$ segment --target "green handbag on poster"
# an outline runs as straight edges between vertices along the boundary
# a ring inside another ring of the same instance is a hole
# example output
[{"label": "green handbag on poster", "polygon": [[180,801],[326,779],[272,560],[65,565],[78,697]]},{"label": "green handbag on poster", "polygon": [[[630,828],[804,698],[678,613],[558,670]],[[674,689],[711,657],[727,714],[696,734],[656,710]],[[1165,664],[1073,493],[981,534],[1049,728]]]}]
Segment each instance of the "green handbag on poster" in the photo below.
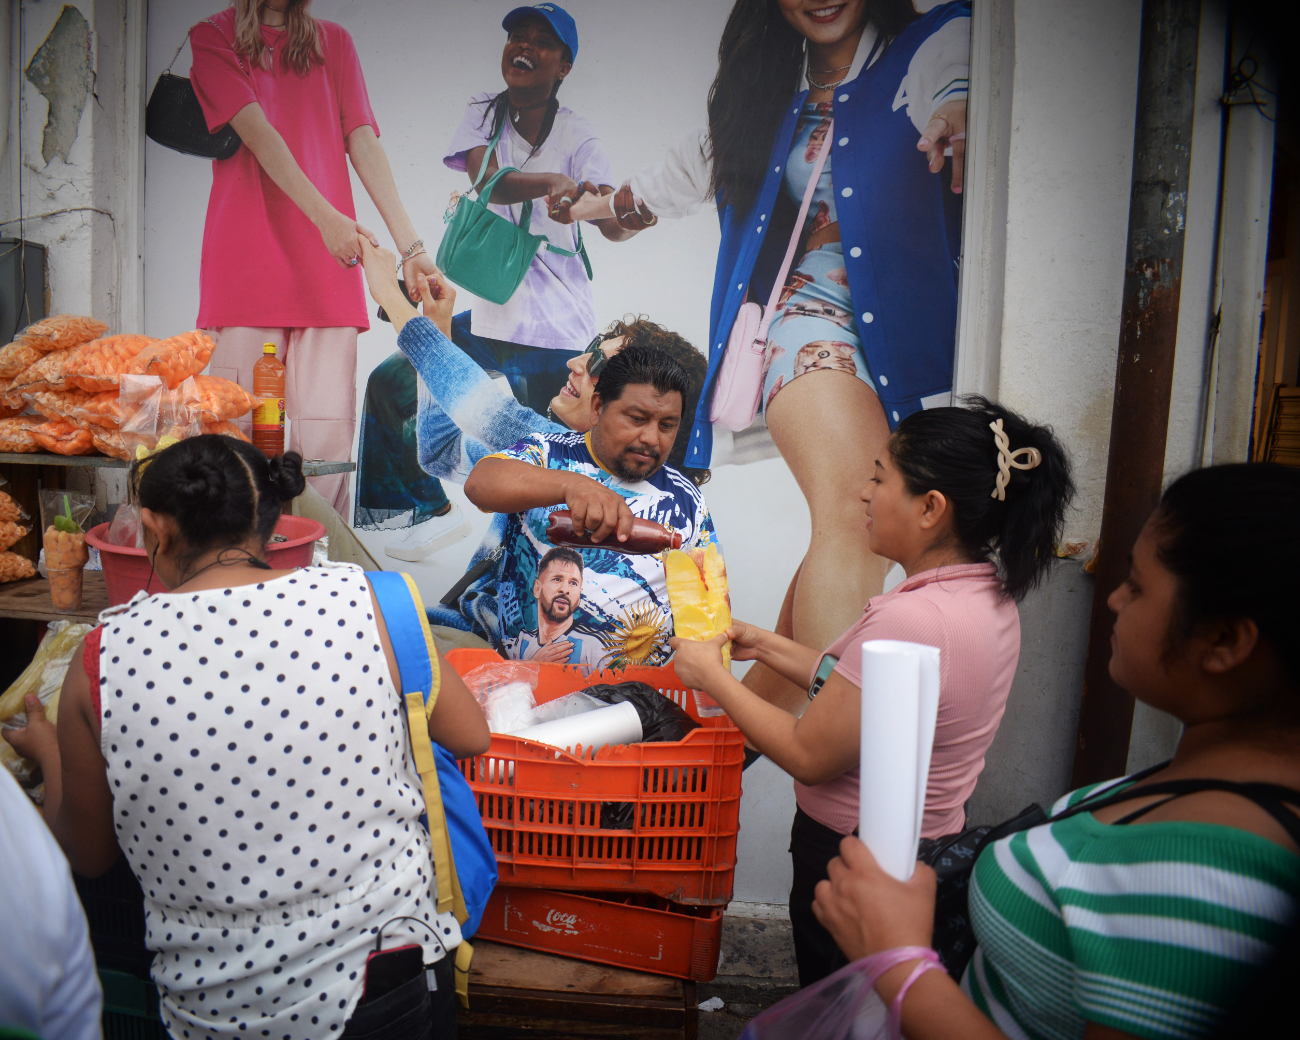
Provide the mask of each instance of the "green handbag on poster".
[{"label": "green handbag on poster", "polygon": [[[487,204],[496,183],[506,173],[519,171],[514,167],[499,168],[474,199],[467,193],[458,197],[442,218],[448,225],[436,254],[436,263],[440,270],[456,284],[482,298],[500,305],[508,301],[522,282],[533,259],[542,247],[565,256],[581,255],[589,281],[592,277],[592,269],[583,244],[580,223],[575,224],[578,248],[574,252],[551,244],[545,236],[532,234],[529,230],[533,205],[532,200],[523,201],[519,225],[490,210]],[[471,191],[477,190],[501,134],[499,129],[488,147]]]}]

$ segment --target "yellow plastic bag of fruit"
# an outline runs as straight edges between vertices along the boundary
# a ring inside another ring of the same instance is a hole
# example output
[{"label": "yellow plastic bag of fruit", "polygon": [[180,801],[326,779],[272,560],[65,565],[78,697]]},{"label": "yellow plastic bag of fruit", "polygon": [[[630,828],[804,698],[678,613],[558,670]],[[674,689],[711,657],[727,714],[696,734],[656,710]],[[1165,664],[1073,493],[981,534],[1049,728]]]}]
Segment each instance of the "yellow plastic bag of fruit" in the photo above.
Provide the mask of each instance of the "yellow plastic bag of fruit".
[{"label": "yellow plastic bag of fruit", "polygon": [[75,347],[100,337],[107,331],[107,324],[87,316],[68,314],[60,314],[42,320],[29,326],[19,335],[18,340],[43,353]]},{"label": "yellow plastic bag of fruit", "polygon": [[64,375],[71,385],[91,393],[97,393],[116,388],[121,374],[145,348],[157,341],[152,337],[135,334],[123,334],[94,340],[77,349],[74,356],[69,359]]},{"label": "yellow plastic bag of fruit", "polygon": [[[665,555],[665,576],[676,636],[699,641],[710,639],[731,627],[730,602],[725,563],[716,542],[701,550],[686,551],[672,550]],[[723,648],[723,663],[730,667],[730,641]]]}]

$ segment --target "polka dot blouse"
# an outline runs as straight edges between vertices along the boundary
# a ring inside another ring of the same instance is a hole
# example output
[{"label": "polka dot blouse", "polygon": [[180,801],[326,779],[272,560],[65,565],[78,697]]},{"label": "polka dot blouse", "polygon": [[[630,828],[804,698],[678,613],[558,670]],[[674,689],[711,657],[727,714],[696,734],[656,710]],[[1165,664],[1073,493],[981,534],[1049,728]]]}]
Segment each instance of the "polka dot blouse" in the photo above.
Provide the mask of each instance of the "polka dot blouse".
[{"label": "polka dot blouse", "polygon": [[438,915],[421,785],[412,762],[404,712],[381,646],[369,586],[360,570],[350,565],[329,565],[249,586],[137,598],[117,615],[105,615],[100,654],[102,749],[107,762],[118,841],[144,891],[149,946],[165,1024],[175,1038],[262,1037],[291,1040],[339,1035],[361,992],[365,960],[381,925],[398,916],[413,918],[385,928],[385,947],[419,941],[430,963],[461,942],[453,916]]}]

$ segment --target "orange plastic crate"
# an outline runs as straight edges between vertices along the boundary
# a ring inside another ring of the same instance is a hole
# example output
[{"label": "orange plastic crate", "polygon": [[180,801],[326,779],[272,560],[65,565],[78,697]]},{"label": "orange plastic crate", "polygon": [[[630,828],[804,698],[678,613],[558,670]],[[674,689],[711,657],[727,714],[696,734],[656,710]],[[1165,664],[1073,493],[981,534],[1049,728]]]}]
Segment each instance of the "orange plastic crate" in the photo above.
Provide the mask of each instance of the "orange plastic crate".
[{"label": "orange plastic crate", "polygon": [[[542,664],[536,698],[539,704],[601,682],[643,681],[670,698],[702,724],[680,741],[588,749],[575,747],[572,754],[517,737],[493,734],[488,753],[459,763],[475,794],[486,831],[495,848],[502,886],[598,892],[646,892],[681,904],[725,906],[732,896],[745,739],[726,716],[700,718],[692,691],[679,682],[672,667],[631,667],[621,671],[595,672],[565,665]],[[501,658],[491,650],[459,649],[448,653],[448,662],[461,674]],[[632,829],[601,828],[601,810],[604,803],[632,803]]]},{"label": "orange plastic crate", "polygon": [[703,982],[711,981],[717,974],[724,907],[682,907],[651,895],[605,896],[498,886],[490,899],[475,937],[634,970],[662,974]]}]

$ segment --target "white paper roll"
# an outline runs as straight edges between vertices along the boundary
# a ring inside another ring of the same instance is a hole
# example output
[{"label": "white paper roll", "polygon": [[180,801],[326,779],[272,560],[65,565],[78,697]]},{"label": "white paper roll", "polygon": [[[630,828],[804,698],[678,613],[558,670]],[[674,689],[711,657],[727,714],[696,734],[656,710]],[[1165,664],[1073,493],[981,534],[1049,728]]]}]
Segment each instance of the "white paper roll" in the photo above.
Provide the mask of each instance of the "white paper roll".
[{"label": "white paper roll", "polygon": [[885,871],[903,881],[910,879],[914,869],[923,815],[939,693],[939,651],[935,647],[901,641],[873,640],[862,643],[861,731],[859,835]]},{"label": "white paper roll", "polygon": [[580,744],[585,748],[599,748],[607,744],[616,745],[636,743],[642,741],[643,731],[639,714],[631,703],[625,701],[584,713],[543,723],[519,731],[513,735],[568,750]]}]

